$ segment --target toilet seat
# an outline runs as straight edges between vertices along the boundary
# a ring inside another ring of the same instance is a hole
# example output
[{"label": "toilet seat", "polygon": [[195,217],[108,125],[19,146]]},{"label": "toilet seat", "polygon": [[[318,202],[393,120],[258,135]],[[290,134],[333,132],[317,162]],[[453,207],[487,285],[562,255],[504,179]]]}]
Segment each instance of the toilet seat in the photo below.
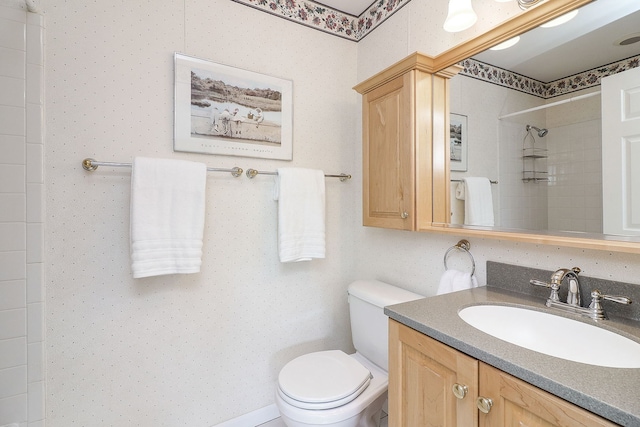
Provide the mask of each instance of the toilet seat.
[{"label": "toilet seat", "polygon": [[368,386],[372,378],[371,372],[354,358],[339,350],[330,350],[306,354],[291,361],[281,370],[278,380],[278,392],[284,401],[296,407],[304,409],[331,409],[347,404],[359,396]]}]

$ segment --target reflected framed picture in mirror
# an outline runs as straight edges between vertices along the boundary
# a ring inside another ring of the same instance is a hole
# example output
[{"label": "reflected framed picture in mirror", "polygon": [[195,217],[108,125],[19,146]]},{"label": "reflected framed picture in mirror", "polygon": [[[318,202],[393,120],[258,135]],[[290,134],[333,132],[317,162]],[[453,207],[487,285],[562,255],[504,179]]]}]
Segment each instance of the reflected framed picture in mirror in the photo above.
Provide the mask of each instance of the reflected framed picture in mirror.
[{"label": "reflected framed picture in mirror", "polygon": [[450,170],[455,171],[467,171],[467,165],[468,161],[467,157],[468,151],[468,137],[467,116],[451,113],[450,116]]}]

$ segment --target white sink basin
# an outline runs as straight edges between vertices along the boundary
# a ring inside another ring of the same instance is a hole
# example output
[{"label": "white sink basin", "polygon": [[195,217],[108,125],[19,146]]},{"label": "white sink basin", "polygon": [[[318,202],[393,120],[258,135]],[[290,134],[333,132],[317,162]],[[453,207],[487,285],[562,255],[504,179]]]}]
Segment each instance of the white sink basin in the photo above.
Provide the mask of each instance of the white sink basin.
[{"label": "white sink basin", "polygon": [[490,335],[516,345],[548,355],[576,362],[605,367],[620,368],[640,368],[640,343],[599,327],[544,312],[509,306],[491,305],[475,305],[460,310],[458,314],[468,324]]}]

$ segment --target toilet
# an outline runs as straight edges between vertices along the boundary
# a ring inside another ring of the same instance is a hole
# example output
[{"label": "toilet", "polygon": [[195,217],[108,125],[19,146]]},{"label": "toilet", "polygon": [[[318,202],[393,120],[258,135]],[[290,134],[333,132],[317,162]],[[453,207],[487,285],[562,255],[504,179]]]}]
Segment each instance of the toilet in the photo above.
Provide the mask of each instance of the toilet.
[{"label": "toilet", "polygon": [[348,293],[352,339],[356,352],[350,355],[338,350],[319,351],[300,356],[286,364],[279,373],[276,395],[276,404],[280,412],[282,421],[289,427],[319,426],[342,427],[379,427],[381,410],[387,398],[388,380],[388,318],[382,309],[386,306],[423,298],[422,296],[382,282],[373,280],[360,280],[349,284]]}]

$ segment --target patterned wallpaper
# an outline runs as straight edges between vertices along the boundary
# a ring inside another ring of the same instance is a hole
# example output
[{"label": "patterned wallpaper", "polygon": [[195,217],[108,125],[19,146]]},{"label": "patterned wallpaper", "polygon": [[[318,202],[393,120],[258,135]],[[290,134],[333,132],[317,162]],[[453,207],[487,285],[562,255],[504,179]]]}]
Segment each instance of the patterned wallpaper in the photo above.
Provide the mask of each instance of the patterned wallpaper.
[{"label": "patterned wallpaper", "polygon": [[335,10],[316,2],[301,0],[232,0],[272,14],[331,34],[355,41],[362,39],[372,30],[405,5],[412,0],[377,0],[364,12],[358,17]]},{"label": "patterned wallpaper", "polygon": [[599,86],[602,78],[640,66],[640,55],[599,67],[546,83],[491,65],[472,59],[462,60],[459,64],[465,68],[459,74],[502,86],[547,99],[574,92],[592,87]]}]

